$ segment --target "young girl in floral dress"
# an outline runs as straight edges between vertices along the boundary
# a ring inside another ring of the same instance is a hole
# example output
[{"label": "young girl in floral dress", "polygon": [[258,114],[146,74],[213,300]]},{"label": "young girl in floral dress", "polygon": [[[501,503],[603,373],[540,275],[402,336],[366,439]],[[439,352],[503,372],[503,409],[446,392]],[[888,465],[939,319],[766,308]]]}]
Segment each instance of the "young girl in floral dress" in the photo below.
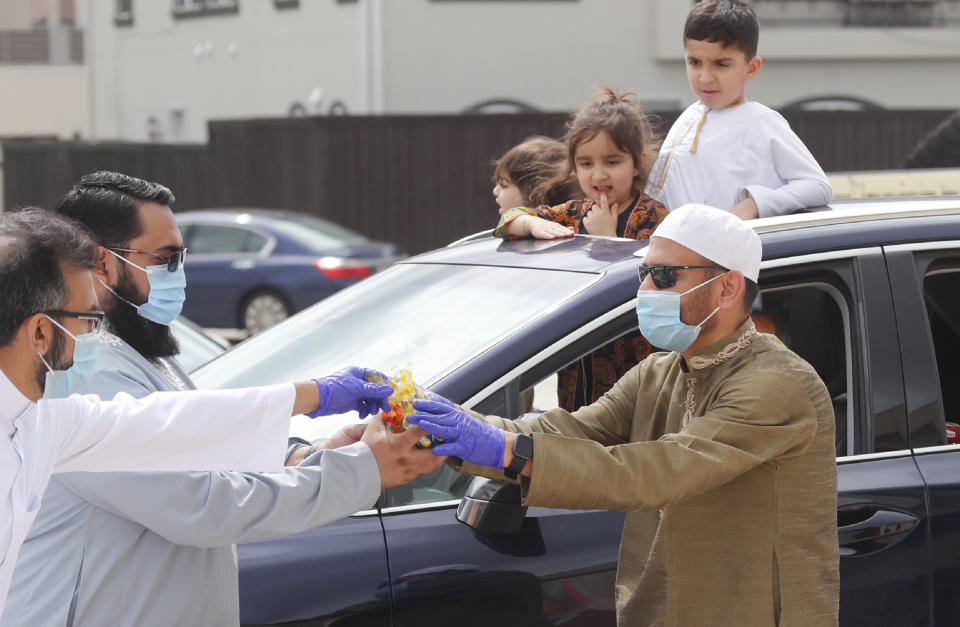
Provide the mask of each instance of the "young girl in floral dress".
[{"label": "young girl in floral dress", "polygon": [[[633,93],[618,94],[608,87],[601,87],[586,105],[571,118],[565,138],[567,155],[566,166],[557,177],[558,182],[574,173],[585,199],[574,199],[560,204],[516,207],[503,212],[494,234],[509,239],[528,237],[547,239],[583,234],[614,236],[646,240],[668,212],[664,206],[643,192],[658,149],[649,121]],[[594,402],[631,368],[651,352],[651,346],[637,331],[617,339],[559,373],[558,394],[560,406],[571,412],[581,405]]]}]

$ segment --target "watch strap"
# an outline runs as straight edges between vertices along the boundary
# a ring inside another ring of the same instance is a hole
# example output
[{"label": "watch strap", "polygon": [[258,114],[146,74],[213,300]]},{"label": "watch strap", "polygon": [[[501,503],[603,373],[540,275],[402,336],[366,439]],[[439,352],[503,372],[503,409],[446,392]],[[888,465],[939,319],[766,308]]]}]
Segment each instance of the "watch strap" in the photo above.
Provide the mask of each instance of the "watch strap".
[{"label": "watch strap", "polygon": [[[513,446],[513,457],[510,464],[504,468],[504,473],[507,478],[515,481],[526,464],[532,457],[532,437],[525,434],[518,434]],[[521,442],[521,438],[529,439],[529,442]],[[530,451],[529,453],[524,451]]]}]

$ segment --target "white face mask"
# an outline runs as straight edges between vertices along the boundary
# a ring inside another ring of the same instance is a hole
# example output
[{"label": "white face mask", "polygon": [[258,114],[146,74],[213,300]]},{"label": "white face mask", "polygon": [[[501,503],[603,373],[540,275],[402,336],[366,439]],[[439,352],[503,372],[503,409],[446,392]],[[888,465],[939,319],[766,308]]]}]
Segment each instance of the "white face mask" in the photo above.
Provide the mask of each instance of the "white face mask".
[{"label": "white face mask", "polygon": [[168,266],[164,264],[144,267],[138,265],[111,250],[106,250],[121,260],[147,274],[149,286],[148,301],[141,305],[136,305],[118,295],[115,290],[100,281],[104,287],[120,300],[137,309],[138,314],[144,318],[163,325],[169,325],[180,313],[185,300],[185,292],[186,282],[183,262],[174,272],[169,271]]},{"label": "white face mask", "polygon": [[42,398],[64,398],[79,391],[89,379],[95,371],[100,347],[100,336],[98,330],[79,335],[75,335],[68,330],[50,316],[46,316],[50,321],[75,340],[71,366],[64,370],[54,370],[38,352],[39,357],[48,370],[45,380]]},{"label": "white face mask", "polygon": [[636,307],[639,329],[644,338],[656,347],[668,350],[681,352],[687,350],[696,340],[704,324],[719,311],[719,305],[702,321],[696,325],[689,325],[681,321],[681,297],[686,295],[723,276],[724,272],[682,293],[668,291],[638,290]]}]

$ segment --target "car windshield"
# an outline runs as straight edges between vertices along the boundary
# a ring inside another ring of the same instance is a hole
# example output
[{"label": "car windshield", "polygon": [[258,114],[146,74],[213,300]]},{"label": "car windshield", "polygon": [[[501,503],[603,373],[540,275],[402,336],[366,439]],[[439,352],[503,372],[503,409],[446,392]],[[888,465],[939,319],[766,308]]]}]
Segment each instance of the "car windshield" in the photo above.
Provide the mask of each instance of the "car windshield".
[{"label": "car windshield", "polygon": [[183,317],[179,317],[171,323],[170,328],[176,337],[180,352],[177,357],[181,366],[186,372],[190,372],[224,352],[227,348],[205,334],[197,327]]},{"label": "car windshield", "polygon": [[[232,388],[302,380],[324,375],[349,365],[372,367],[393,375],[400,368],[409,368],[418,384],[428,385],[498,340],[510,334],[588,286],[599,276],[594,274],[505,267],[431,264],[399,264],[336,294],[275,327],[243,343],[199,369],[192,377],[201,388]],[[326,419],[304,429],[294,428],[294,433],[311,439],[325,434],[321,423],[335,427],[336,422]]]},{"label": "car windshield", "polygon": [[314,216],[302,215],[284,215],[282,219],[277,220],[272,223],[272,228],[296,240],[304,245],[317,250],[334,247],[352,246],[365,243],[369,240],[362,235],[345,227]]}]

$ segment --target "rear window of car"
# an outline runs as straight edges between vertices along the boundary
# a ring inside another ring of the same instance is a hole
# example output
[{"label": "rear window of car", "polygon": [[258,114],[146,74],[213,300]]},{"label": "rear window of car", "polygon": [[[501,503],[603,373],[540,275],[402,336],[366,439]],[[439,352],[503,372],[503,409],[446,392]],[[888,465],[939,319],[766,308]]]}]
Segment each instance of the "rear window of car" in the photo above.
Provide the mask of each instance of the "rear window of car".
[{"label": "rear window of car", "polygon": [[248,229],[230,226],[206,224],[195,224],[188,230],[188,249],[193,254],[245,254],[256,253],[262,250],[268,241],[267,237]]},{"label": "rear window of car", "polygon": [[304,216],[288,216],[283,219],[271,222],[271,228],[295,240],[308,247],[318,250],[334,247],[340,247],[358,245],[369,241],[366,237],[343,226],[316,217],[303,215]]}]

